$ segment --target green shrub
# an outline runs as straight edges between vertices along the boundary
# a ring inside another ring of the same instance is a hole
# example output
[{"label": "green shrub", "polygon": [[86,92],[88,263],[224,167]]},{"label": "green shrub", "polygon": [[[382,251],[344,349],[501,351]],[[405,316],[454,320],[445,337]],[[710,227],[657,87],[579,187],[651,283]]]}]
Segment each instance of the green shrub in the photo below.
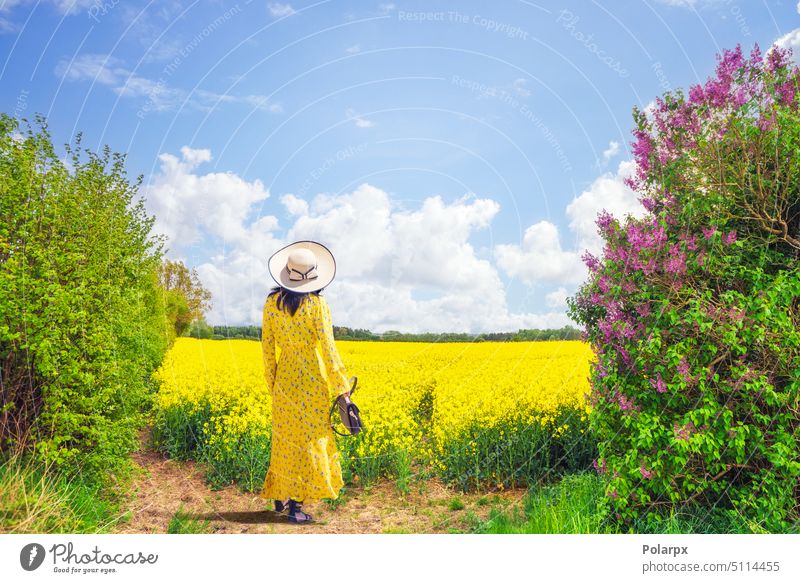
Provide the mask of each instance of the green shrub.
[{"label": "green shrub", "polygon": [[745,521],[749,531],[781,532],[792,527],[800,511],[800,179],[800,69],[791,65],[787,52],[775,48],[764,60],[756,46],[748,60],[738,47],[721,55],[715,76],[704,85],[659,98],[650,114],[634,110],[636,171],[628,184],[640,193],[649,214],[642,219],[627,217],[624,225],[605,212],[596,221],[606,244],[602,261],[586,253],[591,278],[569,302],[572,318],[582,323],[598,357],[591,374],[591,425],[600,442],[596,468],[607,480],[604,510],[628,527],[641,518],[654,524],[691,506],[730,524]]},{"label": "green shrub", "polygon": [[143,423],[154,391],[148,377],[162,359],[170,340],[165,327],[165,310],[156,275],[163,243],[149,237],[154,218],[145,216],[144,200],[132,200],[143,177],[130,185],[125,174],[124,156],[105,147],[101,156],[85,148],[86,157],[81,156],[79,133],[73,146],[65,145],[70,169],[55,152],[43,117],[37,116],[39,131],[28,127],[26,135],[19,132],[19,120],[0,113],[0,314],[0,358],[5,362],[0,423],[0,449],[5,451],[23,445],[33,448],[38,458],[71,475],[81,473],[80,480],[107,481],[107,470],[130,468],[129,453],[138,447],[137,430]]}]

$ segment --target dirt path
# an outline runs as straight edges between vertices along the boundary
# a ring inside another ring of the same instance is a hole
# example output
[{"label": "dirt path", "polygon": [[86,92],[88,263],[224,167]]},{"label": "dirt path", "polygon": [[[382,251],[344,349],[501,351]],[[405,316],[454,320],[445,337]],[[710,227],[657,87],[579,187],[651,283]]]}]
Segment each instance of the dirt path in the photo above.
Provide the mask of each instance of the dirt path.
[{"label": "dirt path", "polygon": [[486,520],[492,507],[505,508],[520,504],[525,491],[521,489],[485,494],[464,494],[446,487],[437,480],[411,483],[408,494],[401,493],[393,481],[383,480],[368,488],[345,489],[339,503],[334,508],[323,500],[303,508],[315,518],[313,523],[297,525],[289,522],[286,516],[274,512],[271,502],[260,498],[257,493],[243,493],[234,485],[214,492],[204,482],[201,470],[195,462],[175,461],[147,448],[147,431],[140,435],[141,450],[132,456],[143,469],[142,476],[135,480],[126,504],[130,519],[118,524],[114,533],[165,533],[171,520],[179,509],[188,518],[209,523],[207,531],[213,533],[360,533],[366,534],[399,532],[428,533],[468,532],[477,519]]}]

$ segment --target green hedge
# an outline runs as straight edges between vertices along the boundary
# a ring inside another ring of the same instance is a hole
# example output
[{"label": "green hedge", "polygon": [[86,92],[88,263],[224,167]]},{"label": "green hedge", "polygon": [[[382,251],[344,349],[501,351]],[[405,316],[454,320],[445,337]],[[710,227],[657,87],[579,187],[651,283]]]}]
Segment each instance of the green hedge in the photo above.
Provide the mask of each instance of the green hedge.
[{"label": "green hedge", "polygon": [[163,243],[149,236],[154,218],[146,217],[143,200],[133,201],[142,176],[132,185],[125,176],[124,157],[105,146],[101,155],[80,147],[81,135],[77,134],[74,146],[65,143],[66,156],[63,161],[55,151],[44,118],[37,114],[38,129],[28,124],[25,133],[20,132],[20,120],[0,113],[0,335],[0,357],[3,363],[2,406],[0,413],[0,447],[4,453],[23,448],[33,450],[38,458],[91,482],[106,479],[106,470],[121,469],[129,463],[129,453],[138,447],[137,431],[143,424],[154,390],[148,379],[172,341],[157,273]]}]

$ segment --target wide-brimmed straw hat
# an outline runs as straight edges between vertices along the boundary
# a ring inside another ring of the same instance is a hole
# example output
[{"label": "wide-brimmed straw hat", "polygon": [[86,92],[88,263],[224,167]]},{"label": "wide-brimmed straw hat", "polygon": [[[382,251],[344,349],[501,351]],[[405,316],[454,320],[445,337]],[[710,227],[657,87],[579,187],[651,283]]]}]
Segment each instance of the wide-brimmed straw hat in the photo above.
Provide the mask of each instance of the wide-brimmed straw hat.
[{"label": "wide-brimmed straw hat", "polygon": [[273,279],[281,286],[292,291],[303,292],[310,292],[319,290],[328,285],[335,276],[336,266],[334,258],[330,250],[320,243],[309,240],[302,240],[290,244],[276,251],[268,260],[268,269]]}]

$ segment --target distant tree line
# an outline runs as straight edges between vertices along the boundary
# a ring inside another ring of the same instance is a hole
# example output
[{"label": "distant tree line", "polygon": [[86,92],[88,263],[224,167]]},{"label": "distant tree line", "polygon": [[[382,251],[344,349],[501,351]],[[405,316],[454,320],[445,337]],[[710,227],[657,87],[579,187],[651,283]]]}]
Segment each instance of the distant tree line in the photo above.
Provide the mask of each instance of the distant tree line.
[{"label": "distant tree line", "polygon": [[344,340],[398,341],[403,342],[473,342],[494,341],[498,342],[519,341],[574,340],[580,339],[581,330],[568,326],[557,329],[521,329],[515,332],[494,332],[473,334],[469,333],[403,333],[392,329],[381,334],[376,334],[364,329],[354,329],[334,326],[334,338]]},{"label": "distant tree line", "polygon": [[[521,329],[515,332],[502,332],[471,334],[467,333],[404,333],[393,330],[378,334],[365,329],[357,329],[341,326],[333,326],[334,338],[338,340],[367,341],[433,342],[474,342],[493,341],[498,342],[519,341],[580,340],[581,330],[568,326],[557,329]],[[194,322],[188,327],[186,335],[195,338],[218,339],[249,339],[260,340],[261,328],[253,325],[245,326],[209,326],[203,318]]]},{"label": "distant tree line", "polygon": [[208,339],[249,339],[260,340],[261,328],[253,325],[245,326],[212,326],[207,323],[203,317],[190,325],[184,335],[195,338]]}]

